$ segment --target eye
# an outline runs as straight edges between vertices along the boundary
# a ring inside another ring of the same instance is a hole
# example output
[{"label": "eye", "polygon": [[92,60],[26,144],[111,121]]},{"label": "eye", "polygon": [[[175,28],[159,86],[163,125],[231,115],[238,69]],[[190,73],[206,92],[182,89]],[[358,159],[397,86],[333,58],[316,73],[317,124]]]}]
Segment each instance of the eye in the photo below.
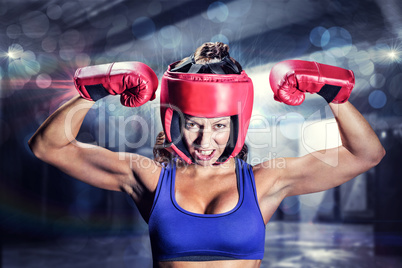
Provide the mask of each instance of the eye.
[{"label": "eye", "polygon": [[225,124],[217,123],[219,124],[214,125],[215,129],[216,129],[220,130],[225,128],[228,126]]},{"label": "eye", "polygon": [[185,124],[185,128],[192,131],[198,131],[199,127],[196,123],[190,122],[186,122]]}]

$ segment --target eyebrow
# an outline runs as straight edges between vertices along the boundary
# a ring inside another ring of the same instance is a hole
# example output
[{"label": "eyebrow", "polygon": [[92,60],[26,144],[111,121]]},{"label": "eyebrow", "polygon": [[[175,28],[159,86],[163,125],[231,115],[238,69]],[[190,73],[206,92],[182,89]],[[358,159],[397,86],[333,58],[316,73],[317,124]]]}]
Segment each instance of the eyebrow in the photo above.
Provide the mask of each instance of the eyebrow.
[{"label": "eyebrow", "polygon": [[215,123],[217,123],[224,120],[230,120],[227,118],[223,118],[219,120],[214,122]]},{"label": "eyebrow", "polygon": [[[197,124],[199,124],[199,123],[191,119],[190,117],[186,116],[185,115],[185,119]],[[229,120],[231,118],[223,118],[218,120],[214,122],[212,123],[215,124],[221,121],[225,120]]]}]

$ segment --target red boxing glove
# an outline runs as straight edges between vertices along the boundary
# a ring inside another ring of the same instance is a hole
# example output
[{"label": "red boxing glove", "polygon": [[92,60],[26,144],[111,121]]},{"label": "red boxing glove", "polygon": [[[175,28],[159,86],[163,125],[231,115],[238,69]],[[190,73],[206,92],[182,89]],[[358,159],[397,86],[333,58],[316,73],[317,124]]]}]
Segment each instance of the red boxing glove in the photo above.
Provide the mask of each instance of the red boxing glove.
[{"label": "red boxing glove", "polygon": [[138,62],[117,62],[115,63],[105,64],[85,67],[77,69],[74,78],[74,83],[76,88],[82,97],[88,100],[96,101],[108,95],[114,95],[121,94],[120,102],[125,106],[132,107],[137,107],[146,103],[147,101],[155,99],[155,91],[157,90],[158,82],[158,78],[152,69],[145,64]]},{"label": "red boxing glove", "polygon": [[320,94],[328,103],[343,103],[347,101],[355,84],[355,79],[352,71],[337,67],[313,62],[298,60],[287,60],[277,63],[271,70],[269,79],[271,87],[274,93],[274,99],[289,105],[300,105],[305,99],[305,92]]}]

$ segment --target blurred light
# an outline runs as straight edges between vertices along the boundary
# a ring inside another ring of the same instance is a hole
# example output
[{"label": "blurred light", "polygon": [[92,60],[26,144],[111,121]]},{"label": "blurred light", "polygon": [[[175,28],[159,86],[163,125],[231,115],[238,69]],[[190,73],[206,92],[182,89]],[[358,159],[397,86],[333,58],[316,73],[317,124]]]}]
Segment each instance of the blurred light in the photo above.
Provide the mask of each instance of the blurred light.
[{"label": "blurred light", "polygon": [[90,65],[91,60],[89,55],[85,53],[81,53],[75,56],[75,62],[77,66],[77,68],[80,67],[84,67]]},{"label": "blurred light", "polygon": [[329,50],[328,50],[323,53],[323,61],[322,63],[335,66],[339,66],[340,64],[341,63],[337,61],[342,59],[339,58],[337,57],[334,57],[334,54],[330,51],[335,49],[333,48]]},{"label": "blurred light", "polygon": [[387,137],[387,135],[386,131],[382,131],[381,134],[381,138],[383,138],[383,139]]},{"label": "blurred light", "polygon": [[16,39],[20,37],[21,33],[21,27],[18,25],[14,24],[7,26],[6,32],[7,36],[11,39]]},{"label": "blurred light", "polygon": [[152,1],[148,6],[148,13],[152,16],[154,16],[158,14],[162,11],[162,6],[160,2],[158,1]]},{"label": "blurred light", "polygon": [[23,47],[21,45],[17,44],[12,44],[8,49],[7,56],[11,59],[17,59],[21,57],[23,53]]},{"label": "blurred light", "polygon": [[47,88],[51,85],[52,81],[52,79],[49,74],[43,73],[45,74],[39,74],[36,79],[36,83],[39,88]]},{"label": "blurred light", "polygon": [[230,45],[229,40],[226,36],[222,34],[217,34],[219,35],[216,35],[211,38],[211,42],[222,42],[228,45]]},{"label": "blurred light", "polygon": [[207,12],[207,15],[210,20],[214,22],[219,23],[224,22],[227,18],[229,14],[229,12],[228,7],[223,3],[218,1],[209,5]]},{"label": "blurred light", "polygon": [[65,47],[71,45],[69,46],[74,46],[78,45],[78,41],[80,41],[80,32],[74,29],[70,30],[68,30],[63,33],[59,38],[59,43],[61,47]]},{"label": "blurred light", "polygon": [[315,61],[321,63],[323,63],[323,55],[322,51],[318,51],[311,53],[309,56],[309,60],[311,61]]},{"label": "blurred light", "polygon": [[132,27],[132,32],[135,37],[141,40],[147,40],[153,37],[156,28],[154,23],[151,18],[145,17],[139,17],[133,22]]},{"label": "blurred light", "polygon": [[398,53],[397,51],[393,50],[392,50],[388,52],[388,56],[391,60],[395,60],[399,58]]},{"label": "blurred light", "polygon": [[373,60],[374,61],[381,64],[390,64],[395,62],[397,63],[401,62],[402,52],[402,44],[398,43],[391,44],[391,45],[384,43],[378,42],[374,48],[372,49],[371,56]]},{"label": "blurred light", "polygon": [[176,26],[170,25],[162,28],[159,33],[158,36],[159,43],[165,48],[172,49],[176,48],[181,42],[182,36],[181,32]]},{"label": "blurred light", "polygon": [[252,3],[253,5],[252,1],[234,1],[232,2],[227,4],[227,5],[230,15],[231,18],[236,18],[241,17],[247,14],[250,10]]},{"label": "blurred light", "polygon": [[322,35],[321,42],[321,47],[326,50],[333,54],[334,56],[339,57],[345,56],[349,53],[352,48],[352,38],[350,33],[345,29],[341,27],[331,27],[325,31]]},{"label": "blurred light", "polygon": [[16,54],[17,53],[9,52],[8,51],[7,55],[9,58],[14,59],[17,57]]},{"label": "blurred light", "polygon": [[380,90],[374,90],[374,91],[370,93],[369,98],[368,96],[369,103],[372,107],[378,109],[384,107],[387,101],[387,97],[386,97],[385,93]]},{"label": "blurred light", "polygon": [[324,150],[322,153],[314,154],[314,157],[329,165],[334,166],[338,165],[338,159],[336,158],[329,159],[325,158],[326,152],[325,150],[330,148],[336,148],[342,144],[341,141],[338,126],[334,118],[328,119],[322,118],[325,110],[326,117],[331,113],[327,105],[324,110],[321,109],[319,109],[310,115],[306,120],[302,126],[301,138],[299,140],[299,152],[303,152],[302,155],[308,153],[312,153],[317,151]]},{"label": "blurred light", "polygon": [[40,70],[40,63],[36,60],[36,56],[34,52],[28,50],[24,51],[21,45],[17,44],[12,44],[8,49],[7,55],[9,58],[8,71],[7,73],[10,80],[10,87],[13,89],[20,89],[30,80],[32,75],[38,74]]},{"label": "blurred light", "polygon": [[325,196],[325,192],[319,192],[315,193],[307,194],[299,196],[299,201],[304,205],[311,207],[318,207],[321,203],[323,200]]},{"label": "blurred light", "polygon": [[27,13],[23,14],[20,18],[20,22],[24,33],[27,37],[34,38],[39,38],[44,36],[48,30],[49,28],[49,22],[48,17],[41,12],[39,11],[34,11]]},{"label": "blurred light", "polygon": [[298,113],[294,112],[289,112],[291,113],[287,113],[284,117],[280,119],[278,118],[280,130],[283,136],[284,136],[289,139],[299,139],[302,125],[305,121],[303,116]]},{"label": "blurred light", "polygon": [[42,48],[44,51],[49,53],[54,51],[55,50],[57,46],[57,40],[51,37],[47,37],[42,40]]},{"label": "blurred light", "polygon": [[354,71],[356,74],[356,76],[362,76],[371,75],[374,71],[374,63],[372,62],[372,58],[369,52],[364,50],[360,50],[356,52],[349,58],[349,60],[348,65],[350,69]]},{"label": "blurred light", "polygon": [[374,71],[374,63],[370,60],[366,62],[364,63],[366,64],[360,64],[359,67],[360,72],[364,75],[371,75]]},{"label": "blurred light", "polygon": [[47,7],[46,13],[49,18],[53,20],[55,20],[59,19],[62,15],[63,11],[61,7],[58,5],[54,5],[52,4]]},{"label": "blurred light", "polygon": [[321,26],[317,26],[319,27],[315,27],[310,33],[310,41],[314,46],[318,47],[322,47],[322,39],[323,35],[327,30],[327,29]]},{"label": "blurred light", "polygon": [[340,263],[342,259],[343,260],[347,260],[355,257],[355,253],[346,251],[346,250],[329,251],[328,249],[313,249],[315,250],[310,250],[305,252],[303,257],[308,260],[312,262],[316,261],[323,265],[324,266],[326,266],[322,264],[331,264],[335,262]]},{"label": "blurred light", "polygon": [[76,53],[76,51],[71,47],[64,47],[59,50],[59,54],[60,58],[66,61],[70,61],[71,60],[75,57]]},{"label": "blurred light", "polygon": [[380,88],[384,86],[386,81],[386,79],[384,75],[380,73],[374,73],[370,78],[370,85],[375,88]]}]

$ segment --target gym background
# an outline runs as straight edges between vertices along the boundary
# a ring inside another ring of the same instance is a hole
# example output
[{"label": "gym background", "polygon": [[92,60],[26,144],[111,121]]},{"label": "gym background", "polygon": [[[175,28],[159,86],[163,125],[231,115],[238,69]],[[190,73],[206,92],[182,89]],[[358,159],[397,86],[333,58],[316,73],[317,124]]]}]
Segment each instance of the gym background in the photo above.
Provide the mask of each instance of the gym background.
[{"label": "gym background", "polygon": [[[288,59],[310,60],[354,70],[356,85],[349,100],[369,121],[388,153],[379,165],[342,186],[324,192],[285,199],[267,227],[266,253],[261,267],[401,267],[402,245],[402,175],[398,168],[402,153],[402,2],[398,0],[266,0],[197,0],[159,0],[147,1],[112,0],[86,1],[0,0],[0,187],[1,267],[153,267],[146,225],[131,200],[123,193],[105,191],[79,182],[35,158],[27,146],[28,140],[49,115],[76,93],[72,80],[75,70],[80,67],[119,61],[140,61],[151,67],[160,79],[169,64],[190,55],[195,48],[207,41],[229,43],[231,55],[240,62],[254,82],[255,94],[253,115],[246,142],[250,147],[249,162],[253,164],[272,158],[300,156],[314,150],[340,145],[335,122],[324,100],[316,96],[308,96],[302,105],[294,107],[275,102],[268,81],[270,68],[277,62]],[[152,157],[152,149],[156,135],[162,128],[159,117],[159,98],[136,109],[120,106],[119,97],[111,96],[96,103],[85,119],[77,140],[100,145],[115,151],[133,152]]]}]

